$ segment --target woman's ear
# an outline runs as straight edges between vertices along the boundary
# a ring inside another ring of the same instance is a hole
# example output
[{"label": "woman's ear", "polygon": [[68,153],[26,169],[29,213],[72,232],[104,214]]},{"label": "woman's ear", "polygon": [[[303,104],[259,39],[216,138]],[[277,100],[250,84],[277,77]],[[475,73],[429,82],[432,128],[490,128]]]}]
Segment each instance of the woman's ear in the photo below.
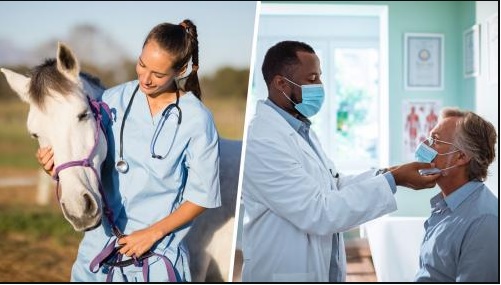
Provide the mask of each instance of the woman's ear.
[{"label": "woman's ear", "polygon": [[178,71],[177,76],[177,77],[181,77],[186,73],[188,66],[188,64],[186,64]]}]

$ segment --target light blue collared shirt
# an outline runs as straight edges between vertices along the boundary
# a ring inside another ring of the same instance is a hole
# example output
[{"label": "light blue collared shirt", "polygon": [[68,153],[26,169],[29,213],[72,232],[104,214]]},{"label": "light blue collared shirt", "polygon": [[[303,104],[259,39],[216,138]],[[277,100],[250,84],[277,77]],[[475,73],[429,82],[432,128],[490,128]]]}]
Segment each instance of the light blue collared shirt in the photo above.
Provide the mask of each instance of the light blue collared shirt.
[{"label": "light blue collared shirt", "polygon": [[420,268],[416,276],[416,282],[499,282],[499,233],[498,200],[493,194],[481,181],[470,181],[443,199],[442,192],[433,197],[430,201],[432,213],[424,225],[426,232],[421,248],[420,257]]}]

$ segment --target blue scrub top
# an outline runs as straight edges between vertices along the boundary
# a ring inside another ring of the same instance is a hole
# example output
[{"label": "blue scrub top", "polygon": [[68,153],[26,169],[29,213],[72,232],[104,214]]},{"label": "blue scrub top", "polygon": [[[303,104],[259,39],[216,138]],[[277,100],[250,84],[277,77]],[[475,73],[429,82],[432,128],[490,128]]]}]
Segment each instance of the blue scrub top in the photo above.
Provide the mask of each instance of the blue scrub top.
[{"label": "blue scrub top", "polygon": [[[123,132],[123,157],[129,164],[129,171],[124,174],[115,171],[115,163],[119,160],[120,140],[120,130],[126,108],[139,81],[135,80],[104,91],[102,100],[108,104],[112,112],[112,118],[108,126],[108,155],[102,169],[102,179],[108,203],[112,209],[117,225],[126,234],[145,228],[169,215],[184,202],[188,201],[206,208],[220,207],[219,159],[218,135],[210,112],[190,91],[179,98],[179,106],[182,111],[182,122],[178,126],[178,110],[174,108],[162,127],[155,145],[155,153],[166,157],[162,159],[152,158],[150,146],[156,127],[161,121],[162,111],[152,117],[145,94],[138,90],[126,119]],[[153,247],[156,252],[166,255],[174,264],[183,280],[189,281],[190,277],[186,252],[181,243],[192,224],[188,224],[166,236]],[[106,218],[103,217],[103,224],[96,229],[86,233],[80,247],[76,263],[81,263],[88,268],[88,263],[105,247],[112,237]]]}]

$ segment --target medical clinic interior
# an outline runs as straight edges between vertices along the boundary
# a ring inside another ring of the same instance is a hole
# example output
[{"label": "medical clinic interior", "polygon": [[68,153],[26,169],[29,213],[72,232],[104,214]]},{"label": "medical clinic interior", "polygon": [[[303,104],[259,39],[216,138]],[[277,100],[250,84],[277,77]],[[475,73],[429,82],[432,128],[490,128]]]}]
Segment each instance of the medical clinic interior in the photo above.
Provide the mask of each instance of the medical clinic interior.
[{"label": "medical clinic interior", "polygon": [[[312,125],[325,151],[341,173],[359,173],[367,169],[385,167],[413,161],[416,146],[427,137],[438,120],[442,107],[454,107],[473,111],[492,123],[498,131],[499,103],[498,2],[474,1],[332,1],[319,3],[262,2],[260,15],[251,91],[248,95],[246,124],[255,112],[256,101],[267,98],[267,88],[260,69],[266,51],[277,42],[292,39],[307,42],[313,47],[320,60],[322,72],[321,78],[327,95],[322,109],[312,120]],[[345,233],[348,255],[350,246],[364,244],[372,258],[374,279],[357,279],[350,276],[349,265],[347,281],[412,282],[418,266],[420,244],[424,235],[423,224],[430,215],[430,199],[440,191],[437,185],[433,190],[412,191],[399,186],[396,195],[398,210]],[[499,179],[498,152],[490,167],[486,184],[497,197]],[[237,249],[237,253],[241,250],[242,212],[246,205],[241,205]],[[238,280],[238,259],[233,276]],[[496,148],[499,151],[499,138]]]}]

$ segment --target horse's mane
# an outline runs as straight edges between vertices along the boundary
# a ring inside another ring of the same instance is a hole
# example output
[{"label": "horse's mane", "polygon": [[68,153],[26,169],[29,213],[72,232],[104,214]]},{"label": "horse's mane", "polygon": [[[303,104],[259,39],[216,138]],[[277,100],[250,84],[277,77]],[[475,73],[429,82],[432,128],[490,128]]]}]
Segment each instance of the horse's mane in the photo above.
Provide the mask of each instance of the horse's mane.
[{"label": "horse's mane", "polygon": [[[57,63],[56,59],[52,58],[50,59],[46,59],[44,63],[33,68],[30,73],[31,79],[29,89],[30,98],[39,108],[43,108],[44,98],[49,95],[49,90],[51,89],[62,94],[68,94],[72,92],[77,88],[76,84],[61,73],[57,68]],[[99,78],[96,77],[84,72],[80,72],[80,77],[98,89],[106,89],[102,84]]]},{"label": "horse's mane", "polygon": [[33,68],[30,73],[31,77],[29,92],[30,98],[38,107],[42,107],[44,102],[44,98],[49,95],[49,89],[51,89],[62,94],[65,94],[70,92],[76,88],[76,84],[63,75],[57,68],[56,60],[53,58],[51,59],[46,59],[44,63]]},{"label": "horse's mane", "polygon": [[106,87],[102,84],[101,80],[97,77],[85,72],[80,72],[80,74],[79,75],[88,82],[101,89],[106,89]]}]

